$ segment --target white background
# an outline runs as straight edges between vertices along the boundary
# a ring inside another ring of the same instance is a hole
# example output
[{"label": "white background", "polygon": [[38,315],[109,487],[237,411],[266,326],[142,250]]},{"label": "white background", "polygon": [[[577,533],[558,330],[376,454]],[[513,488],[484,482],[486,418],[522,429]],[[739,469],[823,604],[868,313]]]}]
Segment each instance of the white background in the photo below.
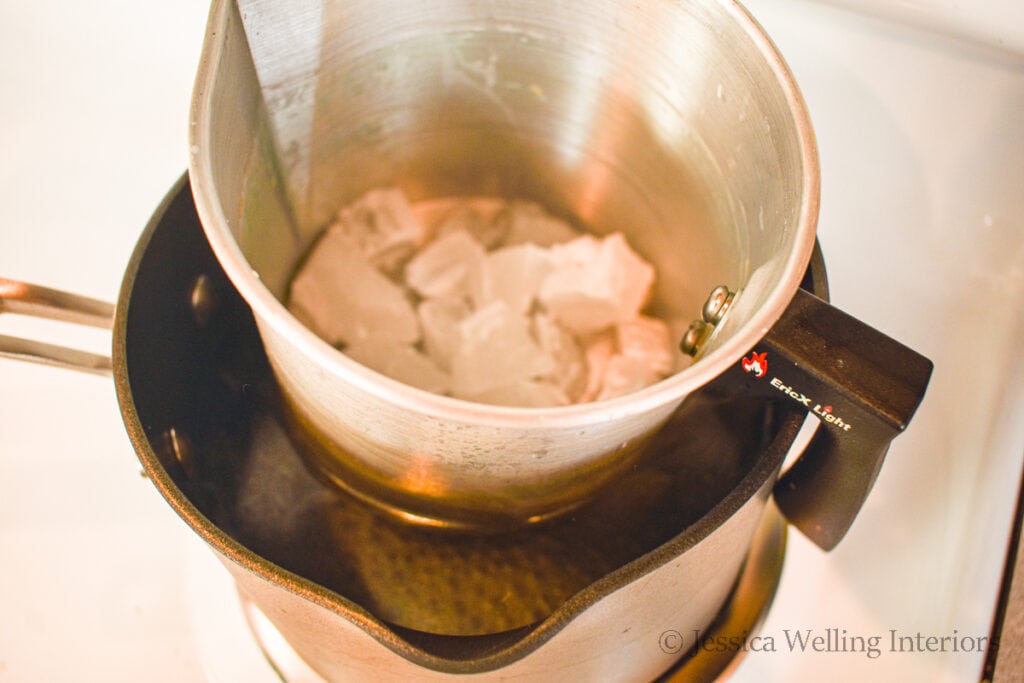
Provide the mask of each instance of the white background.
[{"label": "white background", "polygon": [[[747,4],[776,40],[804,89],[819,136],[823,178],[821,236],[836,304],[935,359],[937,367],[931,389],[911,429],[897,440],[861,519],[835,553],[822,554],[793,532],[781,590],[763,632],[778,637],[781,653],[748,655],[735,674],[742,681],[969,680],[977,676],[982,655],[788,654],[782,635],[785,629],[845,629],[851,635],[906,633],[987,635],[1024,451],[1024,373],[1019,359],[1024,320],[1024,59],[1019,52],[1024,18],[1014,2],[971,2],[969,18],[954,3],[921,1],[861,3],[874,17],[860,16],[838,6],[792,0],[752,0]],[[273,681],[238,619],[231,590],[218,568],[138,470],[109,380],[0,360],[0,681]],[[0,274],[113,301],[135,240],[165,193],[186,168],[189,101],[208,9],[200,0],[164,3],[99,0],[93,3],[0,0]],[[110,335],[77,332],[0,315],[0,334],[31,334],[106,350]]]}]

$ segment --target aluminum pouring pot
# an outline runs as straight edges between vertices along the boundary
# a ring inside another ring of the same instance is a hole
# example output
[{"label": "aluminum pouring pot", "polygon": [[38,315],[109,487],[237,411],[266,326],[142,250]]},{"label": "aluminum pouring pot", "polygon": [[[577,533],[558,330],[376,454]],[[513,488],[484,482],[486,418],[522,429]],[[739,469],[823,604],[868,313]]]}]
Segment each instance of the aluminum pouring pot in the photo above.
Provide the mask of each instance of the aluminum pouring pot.
[{"label": "aluminum pouring pot", "polygon": [[[340,486],[407,519],[447,527],[503,529],[557,516],[584,503],[630,468],[654,433],[691,393],[717,379],[733,377],[731,389],[797,403],[823,420],[819,437],[777,491],[779,504],[793,522],[826,548],[839,542],[870,489],[890,439],[906,426],[921,398],[932,367],[926,359],[798,289],[814,247],[819,198],[819,169],[811,123],[794,79],[774,45],[747,11],[731,0],[660,0],[635,7],[614,2],[460,1],[422,4],[314,0],[279,6],[214,0],[194,95],[189,173],[202,227],[223,268],[254,314],[269,359],[313,463]],[[676,326],[696,360],[652,387],[612,400],[559,408],[529,409],[482,405],[424,392],[389,379],[347,358],[296,320],[283,303],[295,265],[336,209],[373,187],[399,185],[412,200],[465,195],[529,198],[601,235],[619,230],[659,272],[650,310]]]}]

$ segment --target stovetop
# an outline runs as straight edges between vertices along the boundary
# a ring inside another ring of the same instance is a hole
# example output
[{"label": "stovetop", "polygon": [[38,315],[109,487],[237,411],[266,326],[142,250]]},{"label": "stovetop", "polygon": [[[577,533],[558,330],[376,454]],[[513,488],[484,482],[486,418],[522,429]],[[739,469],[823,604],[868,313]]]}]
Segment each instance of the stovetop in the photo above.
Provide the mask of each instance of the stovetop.
[{"label": "stovetop", "polygon": [[[821,240],[835,304],[929,356],[937,364],[929,392],[908,432],[897,439],[860,519],[838,549],[826,555],[792,532],[779,594],[760,633],[760,652],[747,652],[733,674],[738,681],[973,680],[979,678],[986,652],[975,641],[989,637],[1024,461],[1024,375],[1018,349],[1024,330],[1024,130],[1024,9],[1006,0],[970,3],[970,14],[949,2],[748,0],[747,5],[775,39],[803,88],[819,138],[822,167]],[[0,681],[277,681],[248,632],[230,582],[217,562],[143,478],[122,425],[111,382],[89,376],[5,361],[0,375]],[[0,274],[113,301],[134,243],[159,201],[187,165],[188,106],[209,4],[204,0],[169,3],[18,3],[0,0],[0,85],[0,148],[4,149]],[[0,315],[0,334],[27,334],[104,350],[109,336]],[[879,637],[879,656],[860,651],[858,639]]]}]

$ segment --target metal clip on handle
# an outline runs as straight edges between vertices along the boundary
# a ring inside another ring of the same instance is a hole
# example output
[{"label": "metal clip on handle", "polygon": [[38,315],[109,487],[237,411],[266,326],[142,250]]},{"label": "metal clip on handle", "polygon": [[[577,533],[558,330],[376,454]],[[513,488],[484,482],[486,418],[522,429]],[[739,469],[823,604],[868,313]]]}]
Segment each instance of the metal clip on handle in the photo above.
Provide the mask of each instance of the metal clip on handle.
[{"label": "metal clip on handle", "polygon": [[[11,313],[112,330],[115,308],[112,304],[65,292],[12,280],[0,278],[0,313]],[[110,375],[112,371],[111,357],[40,342],[0,334],[0,357],[22,360],[102,375]]]}]

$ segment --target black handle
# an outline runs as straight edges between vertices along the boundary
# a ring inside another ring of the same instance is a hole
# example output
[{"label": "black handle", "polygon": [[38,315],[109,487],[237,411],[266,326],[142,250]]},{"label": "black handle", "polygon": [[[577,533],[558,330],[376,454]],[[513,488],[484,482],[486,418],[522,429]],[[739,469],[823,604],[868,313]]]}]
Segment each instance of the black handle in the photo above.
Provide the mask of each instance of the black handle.
[{"label": "black handle", "polygon": [[922,399],[934,365],[918,353],[801,289],[764,339],[721,378],[733,390],[797,404],[820,419],[821,423],[806,449],[778,481],[774,489],[775,502],[790,522],[824,550],[831,550],[846,534],[874,483],[892,439],[905,429]]}]

